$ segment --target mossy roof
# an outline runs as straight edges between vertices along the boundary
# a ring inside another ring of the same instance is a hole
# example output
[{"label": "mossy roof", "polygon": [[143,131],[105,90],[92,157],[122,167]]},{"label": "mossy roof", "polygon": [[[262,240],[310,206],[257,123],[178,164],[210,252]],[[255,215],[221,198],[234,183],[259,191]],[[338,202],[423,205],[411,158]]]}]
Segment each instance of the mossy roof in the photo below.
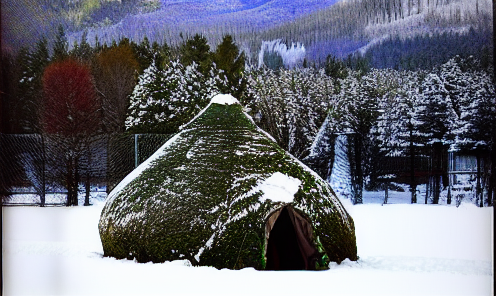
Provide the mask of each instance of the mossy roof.
[{"label": "mossy roof", "polygon": [[[142,262],[161,262],[179,259],[188,259],[195,265],[205,265],[220,268],[241,268],[246,267],[264,269],[265,219],[270,212],[287,203],[305,213],[312,221],[315,239],[324,250],[331,261],[339,262],[347,258],[357,260],[355,235],[353,221],[327,183],[303,164],[279,147],[271,137],[256,126],[252,119],[234,99],[230,101],[224,97],[215,97],[210,104],[175,136],[160,148],[151,158],[141,165],[120,183],[110,194],[101,215],[99,228],[105,256],[133,259]],[[282,180],[286,185],[277,186],[277,180]]]}]

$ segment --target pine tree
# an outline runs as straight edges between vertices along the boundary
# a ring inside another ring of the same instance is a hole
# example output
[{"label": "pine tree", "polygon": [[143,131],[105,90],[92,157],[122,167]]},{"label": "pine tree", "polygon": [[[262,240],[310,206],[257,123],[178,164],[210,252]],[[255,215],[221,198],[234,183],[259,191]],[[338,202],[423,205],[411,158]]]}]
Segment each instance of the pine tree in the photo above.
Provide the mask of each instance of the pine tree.
[{"label": "pine tree", "polygon": [[220,76],[225,78],[227,81],[227,87],[223,88],[220,88],[220,91],[226,93],[230,93],[237,98],[243,103],[245,95],[244,94],[246,90],[246,80],[244,76],[245,60],[245,55],[242,51],[240,54],[237,46],[234,42],[232,36],[226,35],[218,46],[215,52],[212,56],[212,60],[216,65],[217,69],[221,70]]},{"label": "pine tree", "polygon": [[[152,47],[147,37],[145,36],[141,42],[136,47],[134,51],[136,52],[136,57],[138,62],[140,66],[140,73],[141,73],[146,69],[153,63],[156,58],[156,55],[160,54],[159,49],[157,48],[152,48]],[[161,66],[162,62],[155,62],[160,66]]]},{"label": "pine tree", "polygon": [[416,72],[399,72],[393,71],[397,83],[395,87],[384,96],[382,98],[379,103],[379,109],[381,112],[373,131],[377,136],[376,140],[382,152],[387,157],[394,157],[409,156],[409,166],[411,201],[413,203],[417,203],[416,188],[418,182],[415,178],[416,159],[419,154],[418,147],[423,146],[418,139],[414,116],[414,112],[417,105],[419,90],[419,86],[422,82],[421,74]]},{"label": "pine tree", "polygon": [[309,155],[303,159],[304,163],[306,164],[322,177],[324,180],[328,180],[330,177],[332,172],[335,155],[335,143],[337,138],[337,134],[333,130],[333,129],[330,125],[330,118],[331,117],[327,116],[312,144]]},{"label": "pine tree", "polygon": [[349,157],[354,199],[354,204],[362,203],[362,194],[364,183],[364,168],[366,167],[367,157],[371,143],[370,132],[379,114],[377,106],[377,94],[375,90],[374,74],[368,77],[361,77],[361,72],[350,72],[350,75],[345,79],[340,81],[341,87],[341,91],[335,95],[335,100],[340,104],[334,108],[331,113],[331,117],[336,127],[340,132],[349,134]]},{"label": "pine tree", "polygon": [[260,68],[251,72],[248,78],[248,95],[254,100],[254,112],[260,126],[274,137],[278,144],[301,160],[310,153],[310,148],[321,126],[325,119],[328,106],[328,99],[333,91],[332,79],[325,75],[324,70],[318,71],[310,68],[302,69],[288,69],[276,71],[266,68]]},{"label": "pine tree", "polygon": [[68,43],[64,28],[62,24],[58,25],[58,29],[55,42],[53,46],[53,53],[52,60],[61,60],[67,57],[68,53]]},{"label": "pine tree", "polygon": [[206,38],[200,34],[196,34],[193,38],[188,39],[181,45],[179,50],[181,55],[180,59],[181,65],[188,66],[194,63],[198,64],[198,69],[203,76],[208,76],[210,70],[212,66],[212,55],[210,51],[210,47]]},{"label": "pine tree", "polygon": [[44,70],[50,60],[48,48],[48,43],[46,38],[42,38],[35,45],[34,51],[30,52],[26,51],[22,51],[19,56],[21,60],[19,60],[22,71],[21,78],[19,82],[19,88],[21,97],[19,98],[22,102],[22,112],[24,120],[22,124],[24,131],[29,133],[38,132],[40,127],[38,119],[42,94],[42,89],[41,78]]},{"label": "pine tree", "polygon": [[70,50],[70,55],[74,58],[78,59],[78,60],[86,62],[90,60],[93,54],[93,49],[88,42],[87,38],[88,32],[86,29],[82,34],[80,43],[75,42],[75,43],[71,51]]},{"label": "pine tree", "polygon": [[426,147],[431,157],[431,181],[434,195],[432,203],[437,204],[439,201],[439,196],[441,188],[441,180],[447,182],[447,175],[442,178],[445,173],[445,162],[443,162],[443,156],[447,151],[447,137],[449,136],[451,125],[454,119],[454,111],[450,102],[449,93],[444,86],[443,82],[437,74],[430,73],[426,77],[422,85],[422,92],[419,98],[419,103],[415,113],[416,130],[418,130],[421,141]]},{"label": "pine tree", "polygon": [[169,63],[163,71],[159,70],[154,63],[140,76],[138,84],[130,97],[130,105],[126,122],[126,127],[128,131],[135,133],[155,133],[172,134],[178,132],[181,126],[193,118],[199,111],[205,107],[213,96],[219,93],[217,86],[222,84],[221,79],[213,74],[216,70],[212,69],[209,76],[205,77],[199,70],[197,64],[193,62],[191,65],[185,67],[178,61]]},{"label": "pine tree", "polygon": [[148,68],[151,64],[153,61],[153,53],[151,49],[151,45],[149,41],[147,36],[145,36],[141,42],[137,45],[135,51],[137,55],[137,59],[140,65],[140,66],[143,70]]},{"label": "pine tree", "polygon": [[346,67],[342,61],[338,60],[335,56],[329,55],[328,55],[326,59],[325,66],[325,72],[327,75],[332,77],[336,79],[344,79],[348,75],[348,71]]},{"label": "pine tree", "polygon": [[[482,160],[490,164],[490,155],[494,153],[493,149],[494,145],[496,129],[496,95],[494,85],[491,78],[486,72],[473,72],[465,74],[465,81],[470,82],[464,92],[470,94],[471,101],[467,104],[463,104],[460,113],[460,118],[453,133],[455,138],[452,149],[456,151],[462,151],[475,154],[477,161],[477,166],[478,170],[477,175],[476,196],[480,206],[484,205],[483,190],[481,183],[482,173],[487,177],[489,174],[487,167],[482,168]],[[491,191],[495,189],[488,190],[488,205],[491,205]]]},{"label": "pine tree", "polygon": [[154,55],[154,59],[159,69],[164,69],[167,60],[169,60],[171,56],[171,50],[167,43],[164,41],[161,45],[156,41],[154,41],[152,45],[152,51]]}]

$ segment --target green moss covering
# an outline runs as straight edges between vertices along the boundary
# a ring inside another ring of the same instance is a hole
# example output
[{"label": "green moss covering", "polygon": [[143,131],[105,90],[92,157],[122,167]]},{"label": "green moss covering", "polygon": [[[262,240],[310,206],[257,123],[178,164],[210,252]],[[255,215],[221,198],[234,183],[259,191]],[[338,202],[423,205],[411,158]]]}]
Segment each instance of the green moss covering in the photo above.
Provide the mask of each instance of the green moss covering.
[{"label": "green moss covering", "polygon": [[160,262],[179,259],[189,259],[193,264],[235,269],[247,267],[264,269],[265,219],[269,212],[281,206],[282,202],[258,201],[263,192],[252,190],[255,186],[276,172],[301,180],[301,185],[294,199],[293,206],[307,215],[312,221],[316,243],[324,249],[330,261],[340,262],[346,258],[357,260],[356,242],[353,221],[334,194],[328,184],[283,150],[253,123],[239,105],[222,105],[213,103],[204,112],[161,148],[162,155],[156,159],[140,174],[121,189],[111,193],[102,212],[99,227],[105,256],[134,259],[140,262]]}]

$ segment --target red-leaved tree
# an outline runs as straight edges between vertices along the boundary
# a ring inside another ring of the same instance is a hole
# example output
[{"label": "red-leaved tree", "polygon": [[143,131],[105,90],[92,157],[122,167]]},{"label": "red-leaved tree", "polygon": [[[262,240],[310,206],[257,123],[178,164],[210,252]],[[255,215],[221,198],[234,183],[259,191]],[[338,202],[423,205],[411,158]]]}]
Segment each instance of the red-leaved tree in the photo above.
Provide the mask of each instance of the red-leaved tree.
[{"label": "red-leaved tree", "polygon": [[99,105],[92,76],[89,67],[72,59],[67,59],[52,63],[46,67],[42,77],[43,93],[43,100],[41,116],[42,129],[45,135],[52,140],[57,152],[55,157],[58,167],[63,167],[61,175],[61,183],[68,189],[67,206],[78,205],[78,185],[81,179],[80,174],[80,159],[88,149],[92,137],[98,132],[100,119],[98,115]]}]

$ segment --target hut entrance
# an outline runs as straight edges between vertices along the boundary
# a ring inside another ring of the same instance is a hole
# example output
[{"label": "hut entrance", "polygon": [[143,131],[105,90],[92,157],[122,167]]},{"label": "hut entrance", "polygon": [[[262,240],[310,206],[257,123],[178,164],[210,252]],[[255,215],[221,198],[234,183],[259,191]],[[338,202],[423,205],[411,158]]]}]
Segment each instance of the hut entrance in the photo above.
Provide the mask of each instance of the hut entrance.
[{"label": "hut entrance", "polygon": [[281,208],[270,214],[266,221],[266,229],[265,233],[266,237],[266,270],[314,270],[319,253],[313,243],[313,235],[311,223],[307,218],[295,211],[295,209],[288,205]]}]

